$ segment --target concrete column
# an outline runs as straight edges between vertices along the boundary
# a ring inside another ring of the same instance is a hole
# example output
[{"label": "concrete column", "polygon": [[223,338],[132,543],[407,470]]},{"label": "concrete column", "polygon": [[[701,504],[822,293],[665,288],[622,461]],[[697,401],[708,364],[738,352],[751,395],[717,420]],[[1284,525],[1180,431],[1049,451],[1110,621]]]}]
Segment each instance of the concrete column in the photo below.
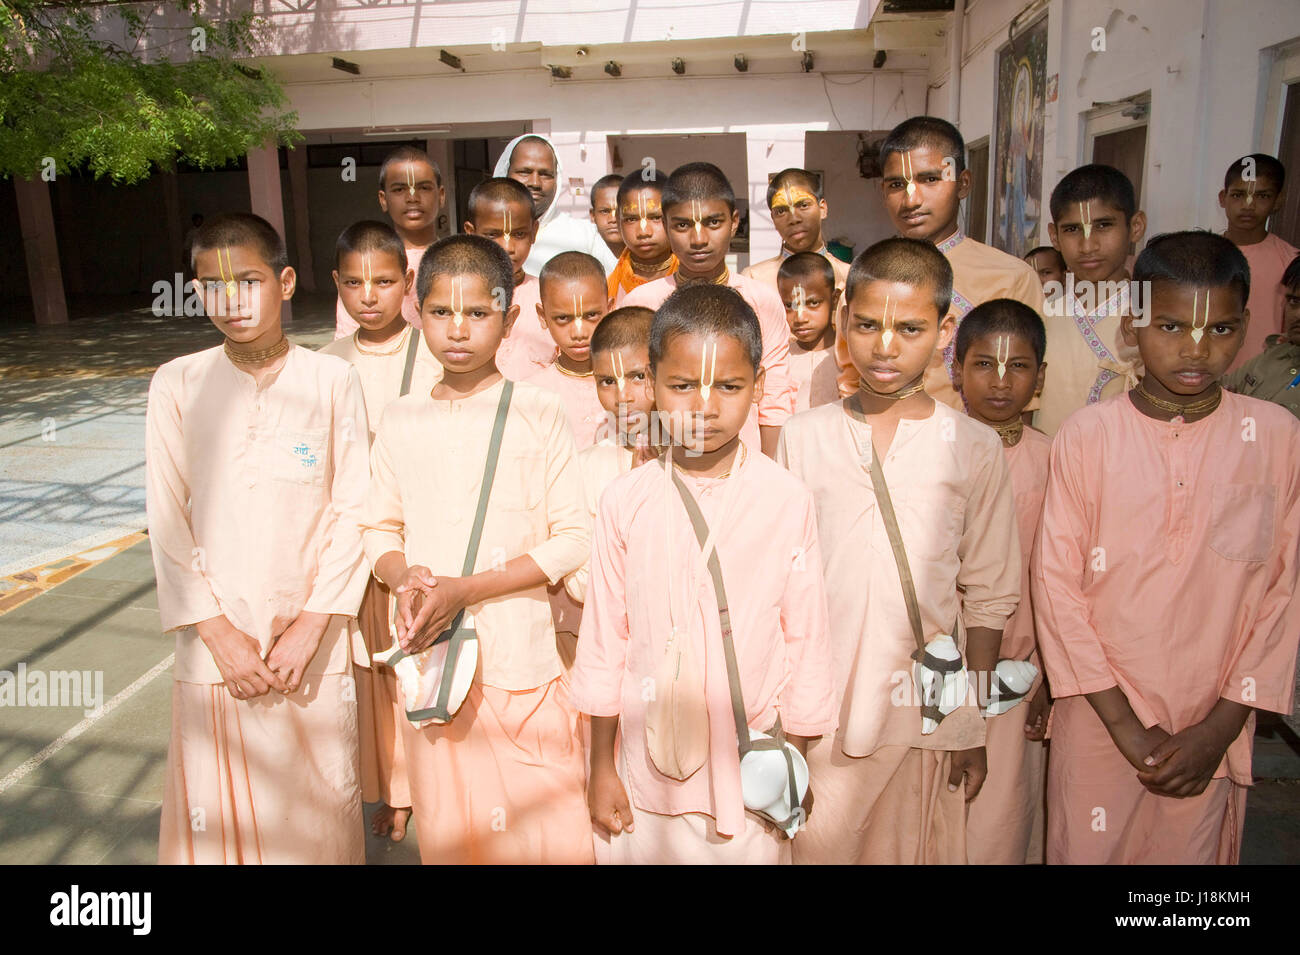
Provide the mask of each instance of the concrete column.
[{"label": "concrete column", "polygon": [[[247,153],[247,161],[251,212],[265,219],[283,236],[285,232],[285,222],[277,145],[270,143]],[[292,323],[291,303],[285,303],[282,313],[282,324]]]},{"label": "concrete column", "polygon": [[455,224],[456,195],[455,186],[454,142],[450,139],[427,139],[426,144],[426,151],[437,165],[442,177],[442,181],[445,191],[445,201],[440,214],[446,216],[447,225],[437,230],[437,238],[444,238],[452,234]]},{"label": "concrete column", "polygon": [[297,268],[300,287],[309,292],[315,292],[316,288],[310,230],[307,161],[306,145],[288,150],[288,163],[294,222],[293,227],[297,250]]},{"label": "concrete column", "polygon": [[15,176],[13,180],[16,193],[20,224],[36,323],[40,325],[56,325],[69,323],[48,184],[42,179],[28,180]]}]

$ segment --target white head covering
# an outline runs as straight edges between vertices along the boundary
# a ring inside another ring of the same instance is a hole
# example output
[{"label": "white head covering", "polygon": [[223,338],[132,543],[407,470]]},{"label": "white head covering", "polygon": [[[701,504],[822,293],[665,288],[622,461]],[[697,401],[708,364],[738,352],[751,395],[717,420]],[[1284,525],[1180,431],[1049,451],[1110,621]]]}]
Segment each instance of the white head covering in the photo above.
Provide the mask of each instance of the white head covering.
[{"label": "white head covering", "polygon": [[617,260],[609,250],[593,222],[560,214],[559,201],[561,194],[567,187],[560,155],[549,138],[535,133],[519,135],[509,142],[497,162],[493,173],[494,177],[507,177],[513,151],[523,139],[538,139],[550,146],[556,162],[556,191],[549,206],[539,221],[538,235],[524,267],[526,273],[536,276],[544,264],[553,256],[565,251],[577,251],[589,253],[599,260],[607,275],[617,265]]}]

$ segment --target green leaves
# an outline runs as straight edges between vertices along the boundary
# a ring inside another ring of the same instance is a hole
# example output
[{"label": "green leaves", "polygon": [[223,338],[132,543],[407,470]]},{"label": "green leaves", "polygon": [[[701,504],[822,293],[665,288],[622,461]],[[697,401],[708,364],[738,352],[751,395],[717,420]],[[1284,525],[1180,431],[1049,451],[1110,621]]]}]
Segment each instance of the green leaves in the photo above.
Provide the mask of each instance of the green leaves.
[{"label": "green leaves", "polygon": [[249,61],[265,38],[266,24],[251,14],[218,22],[203,17],[200,0],[171,0],[150,10],[90,0],[53,4],[39,0],[0,0],[0,175],[38,176],[45,156],[52,158],[59,173],[79,168],[124,184],[146,179],[156,167],[171,169],[178,160],[202,168],[221,167],[271,140],[287,145],[302,138],[295,132],[296,114],[285,110],[286,97],[272,76]]}]

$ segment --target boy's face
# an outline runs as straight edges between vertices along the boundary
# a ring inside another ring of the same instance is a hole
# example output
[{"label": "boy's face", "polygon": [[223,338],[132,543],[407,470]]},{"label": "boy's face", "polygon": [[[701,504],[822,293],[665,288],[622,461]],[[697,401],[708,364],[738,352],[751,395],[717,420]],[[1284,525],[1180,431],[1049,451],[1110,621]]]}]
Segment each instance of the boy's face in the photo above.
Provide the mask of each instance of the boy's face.
[{"label": "boy's face", "polygon": [[396,229],[402,234],[425,232],[435,227],[437,218],[445,199],[445,189],[437,184],[433,167],[427,161],[405,161],[392,164],[386,173],[384,185],[378,194],[380,208],[389,215]]},{"label": "boy's face", "polygon": [[728,335],[713,336],[679,333],[668,340],[664,354],[652,374],[648,394],[673,438],[689,452],[700,454],[718,450],[738,436],[761,392],[762,372],[756,374],[740,342]]},{"label": "boy's face", "polygon": [[401,317],[403,300],[413,281],[413,270],[405,270],[394,255],[374,250],[348,252],[340,257],[337,269],[332,273],[339,297],[349,315],[368,331],[378,331],[387,327]]},{"label": "boy's face", "polygon": [[542,287],[537,311],[541,322],[562,352],[573,362],[585,366],[591,361],[590,342],[596,326],[608,311],[610,306],[605,285],[594,277],[589,276],[578,279],[548,280]]},{"label": "boy's face", "polygon": [[621,236],[633,259],[646,264],[658,264],[669,256],[671,249],[664,221],[660,190],[656,187],[644,186],[626,195],[619,211]]},{"label": "boy's face", "polygon": [[594,191],[592,197],[592,210],[591,217],[604,241],[616,245],[622,244],[623,240],[619,225],[617,194],[617,186],[606,186]]},{"label": "boy's face", "polygon": [[202,249],[195,253],[195,286],[203,297],[205,314],[226,337],[237,343],[249,343],[274,333],[278,339],[281,317],[281,303],[290,299],[295,289],[296,275],[291,267],[278,273],[263,259],[259,250],[251,245],[233,245],[210,249]]},{"label": "boy's face", "polygon": [[1271,177],[1259,176],[1251,183],[1238,178],[1226,189],[1219,192],[1219,205],[1224,210],[1230,226],[1236,230],[1244,232],[1252,232],[1265,227],[1268,219],[1278,204],[1281,192]]},{"label": "boy's face", "polygon": [[952,337],[954,324],[950,316],[940,318],[935,307],[933,290],[929,287],[882,281],[871,281],[857,288],[853,300],[848,303],[843,329],[852,362],[868,389],[879,394],[893,394],[914,382],[925,372],[936,349],[943,349]]},{"label": "boy's face", "polygon": [[421,314],[424,337],[431,351],[449,374],[467,374],[478,370],[495,359],[496,351],[519,313],[519,304],[512,304],[505,315],[497,308],[497,300],[484,277],[474,274],[452,275],[442,274],[434,277],[427,296],[422,303]]},{"label": "boy's face", "polygon": [[1204,288],[1161,281],[1152,283],[1148,309],[1149,325],[1135,328],[1133,316],[1123,316],[1121,327],[1125,343],[1138,348],[1148,379],[1154,379],[1157,386],[1147,388],[1161,398],[1161,388],[1172,397],[1191,397],[1202,393],[1223,375],[1241,347],[1246,326],[1246,312],[1235,291],[1227,286]]},{"label": "boy's face", "polygon": [[[959,202],[970,192],[970,175],[968,169],[954,175],[956,159],[945,165],[945,157],[941,150],[927,146],[919,146],[909,151],[891,153],[885,161],[882,179],[882,192],[885,207],[900,236],[936,243],[949,237],[956,230]],[[908,193],[909,180],[914,189]],[[945,180],[945,174],[954,177]]]},{"label": "boy's face", "polygon": [[474,215],[463,224],[464,232],[488,238],[503,248],[511,259],[516,283],[522,281],[524,263],[528,257],[537,233],[537,223],[529,206],[521,201],[481,203]]},{"label": "boy's face", "polygon": [[778,290],[786,311],[786,317],[793,339],[804,345],[812,345],[822,338],[831,322],[835,305],[835,292],[822,277],[799,279],[778,278]]},{"label": "boy's face", "polygon": [[788,183],[774,195],[770,207],[773,224],[780,235],[785,248],[791,252],[814,251],[822,246],[822,223],[828,213],[825,200],[820,200],[804,186],[797,183]]},{"label": "boy's face", "polygon": [[1114,281],[1123,278],[1130,249],[1143,238],[1146,225],[1145,214],[1139,211],[1127,220],[1124,212],[1103,199],[1092,199],[1079,203],[1068,204],[1062,212],[1060,219],[1049,224],[1049,235],[1053,245],[1060,251],[1068,270],[1074,273],[1076,283]]},{"label": "boy's face", "polygon": [[669,244],[679,263],[679,271],[695,277],[710,277],[720,270],[739,223],[738,212],[728,210],[726,202],[720,199],[706,199],[679,203],[667,209]]},{"label": "boy's face", "polygon": [[1042,386],[1046,365],[1038,364],[1032,344],[1021,335],[1001,332],[980,336],[970,343],[963,361],[953,367],[953,386],[964,395],[972,414],[981,420],[999,424],[1015,420]]},{"label": "boy's face", "polygon": [[1293,345],[1300,346],[1300,285],[1289,288],[1286,292],[1284,299],[1284,308],[1283,312],[1284,326],[1283,334],[1286,341]]},{"label": "boy's face", "polygon": [[1063,286],[1065,281],[1065,274],[1059,255],[1043,252],[1038,252],[1025,257],[1025,261],[1034,269],[1042,285],[1046,287],[1050,281]]},{"label": "boy's face", "polygon": [[648,345],[638,345],[597,352],[592,357],[593,369],[598,399],[603,409],[617,420],[620,434],[637,427],[644,428],[653,407],[653,394],[647,383],[649,378],[649,364]]},{"label": "boy's face", "polygon": [[557,165],[555,155],[547,145],[539,141],[529,141],[518,144],[512,153],[507,176],[523,184],[529,191],[533,198],[535,218],[540,219],[553,202],[557,187]]}]

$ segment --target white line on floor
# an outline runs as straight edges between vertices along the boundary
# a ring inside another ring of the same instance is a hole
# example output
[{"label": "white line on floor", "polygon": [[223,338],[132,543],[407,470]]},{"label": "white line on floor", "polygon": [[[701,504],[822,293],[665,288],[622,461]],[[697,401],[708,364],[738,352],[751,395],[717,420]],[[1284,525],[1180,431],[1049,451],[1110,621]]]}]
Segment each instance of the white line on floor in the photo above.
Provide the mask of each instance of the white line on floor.
[{"label": "white line on floor", "polygon": [[22,780],[68,744],[83,734],[99,721],[153,680],[157,676],[171,667],[174,661],[174,652],[153,667],[113,697],[96,713],[85,718],[40,751],[21,764],[0,780],[0,794]]}]

